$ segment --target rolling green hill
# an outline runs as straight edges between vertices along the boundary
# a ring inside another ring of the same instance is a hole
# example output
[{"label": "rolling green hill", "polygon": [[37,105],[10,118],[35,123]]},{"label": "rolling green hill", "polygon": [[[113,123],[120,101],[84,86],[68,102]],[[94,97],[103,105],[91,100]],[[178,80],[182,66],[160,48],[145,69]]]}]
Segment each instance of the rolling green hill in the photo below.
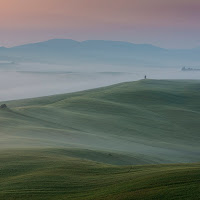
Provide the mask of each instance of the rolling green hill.
[{"label": "rolling green hill", "polygon": [[0,148],[72,148],[85,150],[89,149],[99,153],[108,153],[118,155],[123,155],[126,161],[119,161],[119,164],[143,164],[191,162],[195,162],[199,161],[200,147],[199,148],[200,137],[199,133],[200,127],[200,81],[195,81],[142,80],[141,81],[124,83],[102,88],[75,93],[38,98],[6,102],[8,108],[0,110],[1,137],[0,144]]},{"label": "rolling green hill", "polygon": [[143,80],[135,82],[128,82],[107,87],[74,93],[37,98],[5,102],[8,108],[0,109],[0,199],[5,200],[39,200],[48,199],[101,200],[160,199],[182,199],[200,199],[200,167],[198,163],[200,159],[200,137],[199,133],[200,127],[200,81],[156,80]]}]

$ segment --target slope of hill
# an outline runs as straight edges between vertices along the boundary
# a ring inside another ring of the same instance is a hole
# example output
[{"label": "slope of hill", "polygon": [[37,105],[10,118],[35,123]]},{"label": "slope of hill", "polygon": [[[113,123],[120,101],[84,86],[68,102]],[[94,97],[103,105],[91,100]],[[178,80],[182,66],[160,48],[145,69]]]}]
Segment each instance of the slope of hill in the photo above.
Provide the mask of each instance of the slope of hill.
[{"label": "slope of hill", "polygon": [[[200,149],[199,145],[200,139],[199,133],[200,127],[200,81],[142,80],[141,81],[124,83],[102,88],[69,94],[58,95],[38,98],[4,102],[8,107],[0,108],[0,200],[41,200],[45,199],[92,200],[154,200],[158,199],[169,200],[199,200],[200,164],[177,164],[185,162],[199,162]],[[161,164],[159,163],[177,163],[175,164]]]},{"label": "slope of hill", "polygon": [[[200,85],[199,81],[175,81],[143,80],[136,82],[130,82],[92,90],[69,94],[51,96],[33,99],[6,102],[8,108],[0,110],[1,135],[0,148],[71,148],[73,155],[79,156],[75,151],[78,149],[84,151],[88,149],[92,151],[88,159],[105,162],[112,164],[139,164],[195,162],[199,161],[200,148],[199,146],[200,138],[199,134],[200,126],[200,93],[199,95]],[[108,155],[113,159],[108,159]]]}]

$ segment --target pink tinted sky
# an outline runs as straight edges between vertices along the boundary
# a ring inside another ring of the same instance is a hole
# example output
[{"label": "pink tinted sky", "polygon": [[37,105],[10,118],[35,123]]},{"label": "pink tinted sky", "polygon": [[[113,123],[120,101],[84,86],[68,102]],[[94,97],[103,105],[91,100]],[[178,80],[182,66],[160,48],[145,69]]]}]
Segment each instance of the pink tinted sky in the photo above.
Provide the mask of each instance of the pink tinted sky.
[{"label": "pink tinted sky", "polygon": [[200,46],[200,0],[0,0],[0,46],[12,46],[25,43],[41,41],[56,38],[68,38],[78,40],[99,39],[129,41],[135,43],[150,43],[159,46],[169,48],[188,48]]}]

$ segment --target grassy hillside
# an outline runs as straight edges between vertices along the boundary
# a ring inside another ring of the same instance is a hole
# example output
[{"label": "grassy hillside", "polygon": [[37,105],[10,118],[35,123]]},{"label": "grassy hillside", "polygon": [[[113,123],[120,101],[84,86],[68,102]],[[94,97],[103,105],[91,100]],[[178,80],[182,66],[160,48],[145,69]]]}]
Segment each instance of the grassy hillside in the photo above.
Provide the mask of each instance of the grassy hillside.
[{"label": "grassy hillside", "polygon": [[[66,148],[87,150],[88,149],[94,152],[98,152],[98,156],[105,153],[118,156],[123,155],[123,161],[114,158],[113,161],[108,161],[111,164],[145,164],[191,162],[195,162],[199,161],[200,147],[199,148],[200,137],[199,133],[200,127],[200,81],[175,81],[143,80],[141,81],[124,83],[103,88],[75,93],[38,98],[6,102],[8,109],[0,109],[0,134],[1,138],[0,143],[0,148]],[[90,159],[101,161],[94,156]]]},{"label": "grassy hillside", "polygon": [[200,127],[200,81],[177,81],[144,80],[136,82],[129,82],[92,90],[69,94],[6,102],[8,108],[0,109],[0,200],[41,200],[45,199],[52,200],[56,199],[63,200],[143,200],[167,200],[193,200],[200,199],[200,164],[197,164],[200,160],[200,137],[199,133]]},{"label": "grassy hillside", "polygon": [[53,200],[57,199],[62,200],[129,200],[185,200],[195,200],[199,199],[200,189],[199,185],[200,181],[200,164],[149,165],[143,166],[126,166],[122,167],[97,163],[85,160],[69,157],[66,151],[48,149],[39,151],[33,150],[25,151],[1,151],[0,156],[1,161],[0,164],[0,200],[45,200],[43,199]]}]

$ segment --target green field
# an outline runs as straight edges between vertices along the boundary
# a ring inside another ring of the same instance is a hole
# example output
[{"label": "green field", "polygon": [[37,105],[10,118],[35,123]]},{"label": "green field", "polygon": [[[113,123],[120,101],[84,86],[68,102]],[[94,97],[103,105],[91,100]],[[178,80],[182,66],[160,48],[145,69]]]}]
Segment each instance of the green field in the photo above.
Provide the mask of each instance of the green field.
[{"label": "green field", "polygon": [[160,80],[140,80],[142,81],[124,83],[102,88],[69,94],[6,102],[8,108],[0,109],[0,199],[5,200],[24,199],[84,199],[124,199],[200,199],[200,149],[200,81]]},{"label": "green field", "polygon": [[43,150],[37,151],[30,150],[28,151],[11,151],[1,152],[1,161],[0,166],[1,170],[0,193],[0,199],[11,200],[42,200],[46,199],[59,200],[107,200],[124,200],[141,199],[139,200],[153,199],[166,200],[164,199],[175,200],[190,199],[195,200],[200,198],[200,164],[151,165],[135,166],[118,166],[102,164],[95,162],[69,157],[67,151],[51,150]]}]

